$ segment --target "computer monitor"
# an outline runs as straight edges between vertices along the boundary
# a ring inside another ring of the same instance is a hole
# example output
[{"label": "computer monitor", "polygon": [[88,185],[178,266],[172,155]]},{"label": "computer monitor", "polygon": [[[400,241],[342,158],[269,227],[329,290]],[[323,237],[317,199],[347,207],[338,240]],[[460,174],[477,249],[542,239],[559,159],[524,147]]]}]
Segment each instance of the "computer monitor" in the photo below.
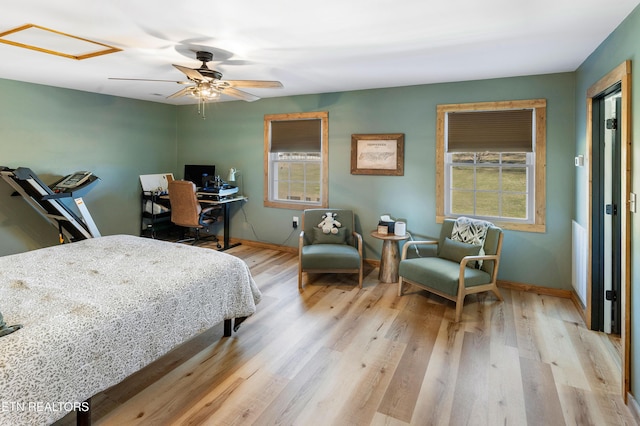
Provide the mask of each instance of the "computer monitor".
[{"label": "computer monitor", "polygon": [[209,181],[213,181],[215,178],[215,165],[185,165],[184,170],[184,179],[192,181],[199,188],[210,186]]}]

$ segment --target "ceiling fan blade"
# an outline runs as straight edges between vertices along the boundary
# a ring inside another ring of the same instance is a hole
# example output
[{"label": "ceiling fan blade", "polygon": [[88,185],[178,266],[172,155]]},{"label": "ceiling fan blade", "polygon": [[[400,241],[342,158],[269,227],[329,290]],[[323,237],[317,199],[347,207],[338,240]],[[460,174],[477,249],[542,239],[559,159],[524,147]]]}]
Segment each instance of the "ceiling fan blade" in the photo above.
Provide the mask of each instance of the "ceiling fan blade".
[{"label": "ceiling fan blade", "polygon": [[192,91],[193,93],[194,87],[195,86],[188,86],[190,87],[186,87],[171,95],[166,98],[168,99],[172,99],[191,94]]},{"label": "ceiling fan blade", "polygon": [[283,86],[280,81],[253,80],[252,80],[223,80],[227,83],[232,87],[253,88],[282,88]]},{"label": "ceiling fan blade", "polygon": [[173,65],[173,66],[182,72],[190,79],[194,81],[206,81],[207,79],[198,71],[197,70],[182,66],[174,64]]},{"label": "ceiling fan blade", "polygon": [[243,91],[236,89],[232,87],[227,87],[223,89],[222,93],[228,95],[250,102],[255,101],[260,99],[259,97]]},{"label": "ceiling fan blade", "polygon": [[167,80],[147,79],[127,78],[109,78],[107,79],[114,80],[134,81],[138,81],[159,82],[168,82],[180,84],[191,84],[191,82],[183,81]]}]

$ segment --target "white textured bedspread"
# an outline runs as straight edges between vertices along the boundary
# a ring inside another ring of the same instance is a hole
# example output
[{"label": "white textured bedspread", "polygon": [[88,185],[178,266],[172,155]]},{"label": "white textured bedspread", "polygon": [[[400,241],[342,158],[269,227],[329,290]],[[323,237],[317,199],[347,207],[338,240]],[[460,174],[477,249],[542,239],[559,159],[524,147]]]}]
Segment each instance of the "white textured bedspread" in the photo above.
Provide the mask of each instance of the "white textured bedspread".
[{"label": "white textured bedspread", "polygon": [[101,237],[0,258],[0,309],[7,325],[22,324],[23,328],[0,339],[0,424],[12,426],[50,424],[93,395],[116,384],[187,340],[224,320],[252,315],[261,296],[246,264],[240,259],[214,250],[125,235]]}]

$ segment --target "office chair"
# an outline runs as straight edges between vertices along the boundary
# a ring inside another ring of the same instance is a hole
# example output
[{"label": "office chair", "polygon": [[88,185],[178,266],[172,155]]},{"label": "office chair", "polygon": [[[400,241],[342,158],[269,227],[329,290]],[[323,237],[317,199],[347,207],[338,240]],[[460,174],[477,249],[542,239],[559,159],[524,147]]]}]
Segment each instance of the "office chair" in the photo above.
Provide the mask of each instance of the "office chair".
[{"label": "office chair", "polygon": [[[171,208],[171,221],[176,225],[182,227],[181,238],[178,242],[193,241],[193,244],[200,240],[200,230],[204,228],[208,231],[208,227],[215,222],[222,212],[221,206],[214,206],[202,208],[197,198],[196,191],[196,187],[193,182],[184,180],[174,180],[168,184],[169,197]],[[195,234],[193,238],[184,239],[186,229],[193,229]],[[215,235],[211,235],[217,244],[217,248],[221,248],[219,241]]]}]

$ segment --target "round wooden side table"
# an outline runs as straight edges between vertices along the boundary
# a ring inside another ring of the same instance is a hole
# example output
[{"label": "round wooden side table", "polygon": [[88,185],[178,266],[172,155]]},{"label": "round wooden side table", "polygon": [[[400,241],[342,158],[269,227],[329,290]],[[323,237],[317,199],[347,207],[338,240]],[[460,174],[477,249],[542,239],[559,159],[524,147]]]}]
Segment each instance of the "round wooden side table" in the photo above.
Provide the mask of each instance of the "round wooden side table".
[{"label": "round wooden side table", "polygon": [[399,278],[398,270],[399,266],[399,241],[408,239],[409,238],[408,234],[401,236],[393,234],[381,234],[376,231],[372,231],[370,235],[375,238],[383,240],[379,272],[379,281],[385,283],[393,283],[398,282]]}]

